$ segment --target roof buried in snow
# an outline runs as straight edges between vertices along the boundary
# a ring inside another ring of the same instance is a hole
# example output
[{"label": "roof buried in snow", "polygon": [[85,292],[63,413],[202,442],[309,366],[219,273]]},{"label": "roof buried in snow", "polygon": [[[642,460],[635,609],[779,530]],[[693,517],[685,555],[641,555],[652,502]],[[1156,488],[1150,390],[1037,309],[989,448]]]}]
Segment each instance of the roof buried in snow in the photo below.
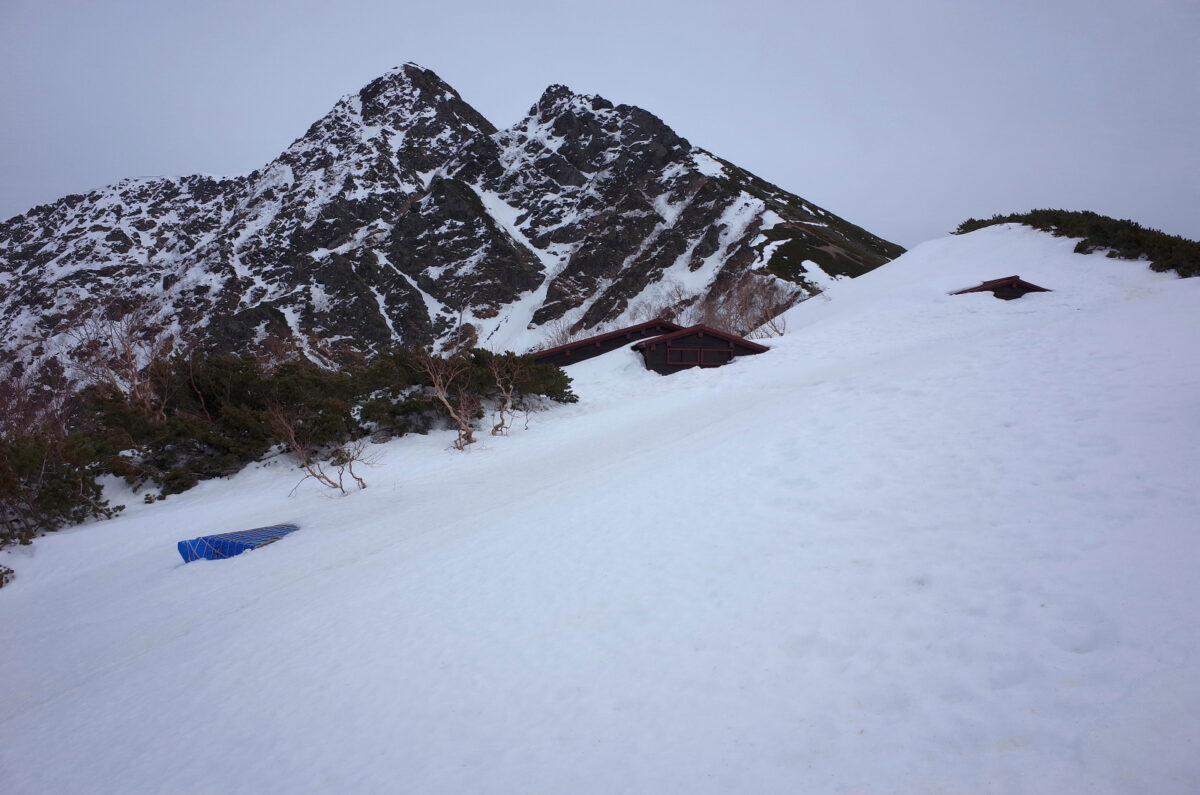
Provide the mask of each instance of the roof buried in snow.
[{"label": "roof buried in snow", "polygon": [[615,350],[635,341],[631,348],[642,354],[646,367],[663,375],[692,367],[712,367],[724,365],[737,356],[755,354],[767,351],[768,347],[702,324],[684,328],[672,322],[660,319],[624,328],[534,353],[536,362],[562,367]]},{"label": "roof buried in snow", "polygon": [[994,297],[1004,300],[1011,300],[1022,296],[1029,292],[1047,292],[1052,290],[1025,281],[1016,275],[983,282],[977,286],[949,293],[953,295],[981,292],[992,292]]},{"label": "roof buried in snow", "polygon": [[666,320],[658,319],[568,343],[531,354],[538,363],[557,365],[562,367],[603,354],[624,346],[632,341],[653,337],[680,330],[682,326]]},{"label": "roof buried in snow", "polygon": [[632,348],[642,354],[646,368],[662,374],[669,374],[693,367],[717,367],[728,363],[738,356],[758,354],[767,351],[768,347],[706,325],[700,324],[674,331],[664,335],[636,343]]}]

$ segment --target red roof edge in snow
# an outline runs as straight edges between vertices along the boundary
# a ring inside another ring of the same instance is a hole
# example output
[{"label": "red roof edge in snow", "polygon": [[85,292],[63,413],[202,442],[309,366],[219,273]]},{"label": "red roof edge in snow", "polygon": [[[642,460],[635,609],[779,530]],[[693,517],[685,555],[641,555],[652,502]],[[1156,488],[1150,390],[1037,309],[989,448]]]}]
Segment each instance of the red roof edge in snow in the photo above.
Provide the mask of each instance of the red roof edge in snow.
[{"label": "red roof edge in snow", "polygon": [[949,293],[953,295],[958,295],[979,292],[992,292],[995,297],[1005,300],[1016,299],[1029,292],[1052,291],[1048,289],[1025,281],[1015,275],[1007,277],[986,281],[975,287],[965,289]]},{"label": "red roof edge in snow", "polygon": [[539,363],[552,364],[561,367],[593,357],[622,347],[632,340],[639,340],[676,331],[683,327],[670,321],[659,319],[649,321],[533,353],[534,360]]}]

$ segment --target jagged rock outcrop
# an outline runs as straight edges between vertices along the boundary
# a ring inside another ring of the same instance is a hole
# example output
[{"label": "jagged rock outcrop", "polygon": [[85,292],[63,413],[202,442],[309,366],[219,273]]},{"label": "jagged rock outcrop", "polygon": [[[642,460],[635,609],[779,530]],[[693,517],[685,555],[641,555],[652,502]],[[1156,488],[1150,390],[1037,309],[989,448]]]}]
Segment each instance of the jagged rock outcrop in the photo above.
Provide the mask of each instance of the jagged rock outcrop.
[{"label": "jagged rock outcrop", "polygon": [[800,300],[832,276],[856,276],[900,254],[901,249],[690,144],[649,112],[551,85],[521,122],[500,132],[430,70],[408,63],[343,99],[274,161],[247,176],[134,179],[33,209],[0,225],[0,363],[24,361],[72,348],[72,330],[91,317],[115,317],[137,306],[145,316],[146,334],[178,334],[210,348],[234,351],[280,338],[316,357],[375,350],[397,342],[420,344],[454,339],[522,351],[540,342],[550,326],[592,329],[667,307],[720,297],[748,279],[777,279],[789,301]]}]

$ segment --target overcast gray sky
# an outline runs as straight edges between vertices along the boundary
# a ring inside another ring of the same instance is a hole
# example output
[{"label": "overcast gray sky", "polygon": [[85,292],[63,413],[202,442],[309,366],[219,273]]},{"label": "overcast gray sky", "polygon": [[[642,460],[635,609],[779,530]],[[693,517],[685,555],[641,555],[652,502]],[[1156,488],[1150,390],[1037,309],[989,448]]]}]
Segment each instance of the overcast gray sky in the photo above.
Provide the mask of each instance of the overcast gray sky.
[{"label": "overcast gray sky", "polygon": [[1044,207],[1090,209],[1200,240],[1200,3],[1195,0],[1022,0],[899,2],[892,0],[686,2],[665,0],[457,2],[146,0],[0,0],[0,218],[129,176],[245,173],[270,161],[338,100],[391,67],[412,60],[435,71],[500,128],[516,122],[552,82],[642,107],[658,115],[688,140],[905,247],[946,234],[965,218]]}]

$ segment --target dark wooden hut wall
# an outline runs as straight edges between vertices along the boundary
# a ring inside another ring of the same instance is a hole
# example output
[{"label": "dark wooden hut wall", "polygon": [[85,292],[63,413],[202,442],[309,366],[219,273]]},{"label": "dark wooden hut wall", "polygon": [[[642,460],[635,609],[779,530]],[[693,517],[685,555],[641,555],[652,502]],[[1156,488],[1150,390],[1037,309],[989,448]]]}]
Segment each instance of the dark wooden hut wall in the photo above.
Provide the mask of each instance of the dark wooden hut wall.
[{"label": "dark wooden hut wall", "polygon": [[646,367],[661,374],[668,374],[693,367],[715,367],[724,365],[737,356],[757,354],[766,351],[767,347],[706,327],[698,326],[674,332],[659,338],[642,341],[633,347],[642,353]]}]

